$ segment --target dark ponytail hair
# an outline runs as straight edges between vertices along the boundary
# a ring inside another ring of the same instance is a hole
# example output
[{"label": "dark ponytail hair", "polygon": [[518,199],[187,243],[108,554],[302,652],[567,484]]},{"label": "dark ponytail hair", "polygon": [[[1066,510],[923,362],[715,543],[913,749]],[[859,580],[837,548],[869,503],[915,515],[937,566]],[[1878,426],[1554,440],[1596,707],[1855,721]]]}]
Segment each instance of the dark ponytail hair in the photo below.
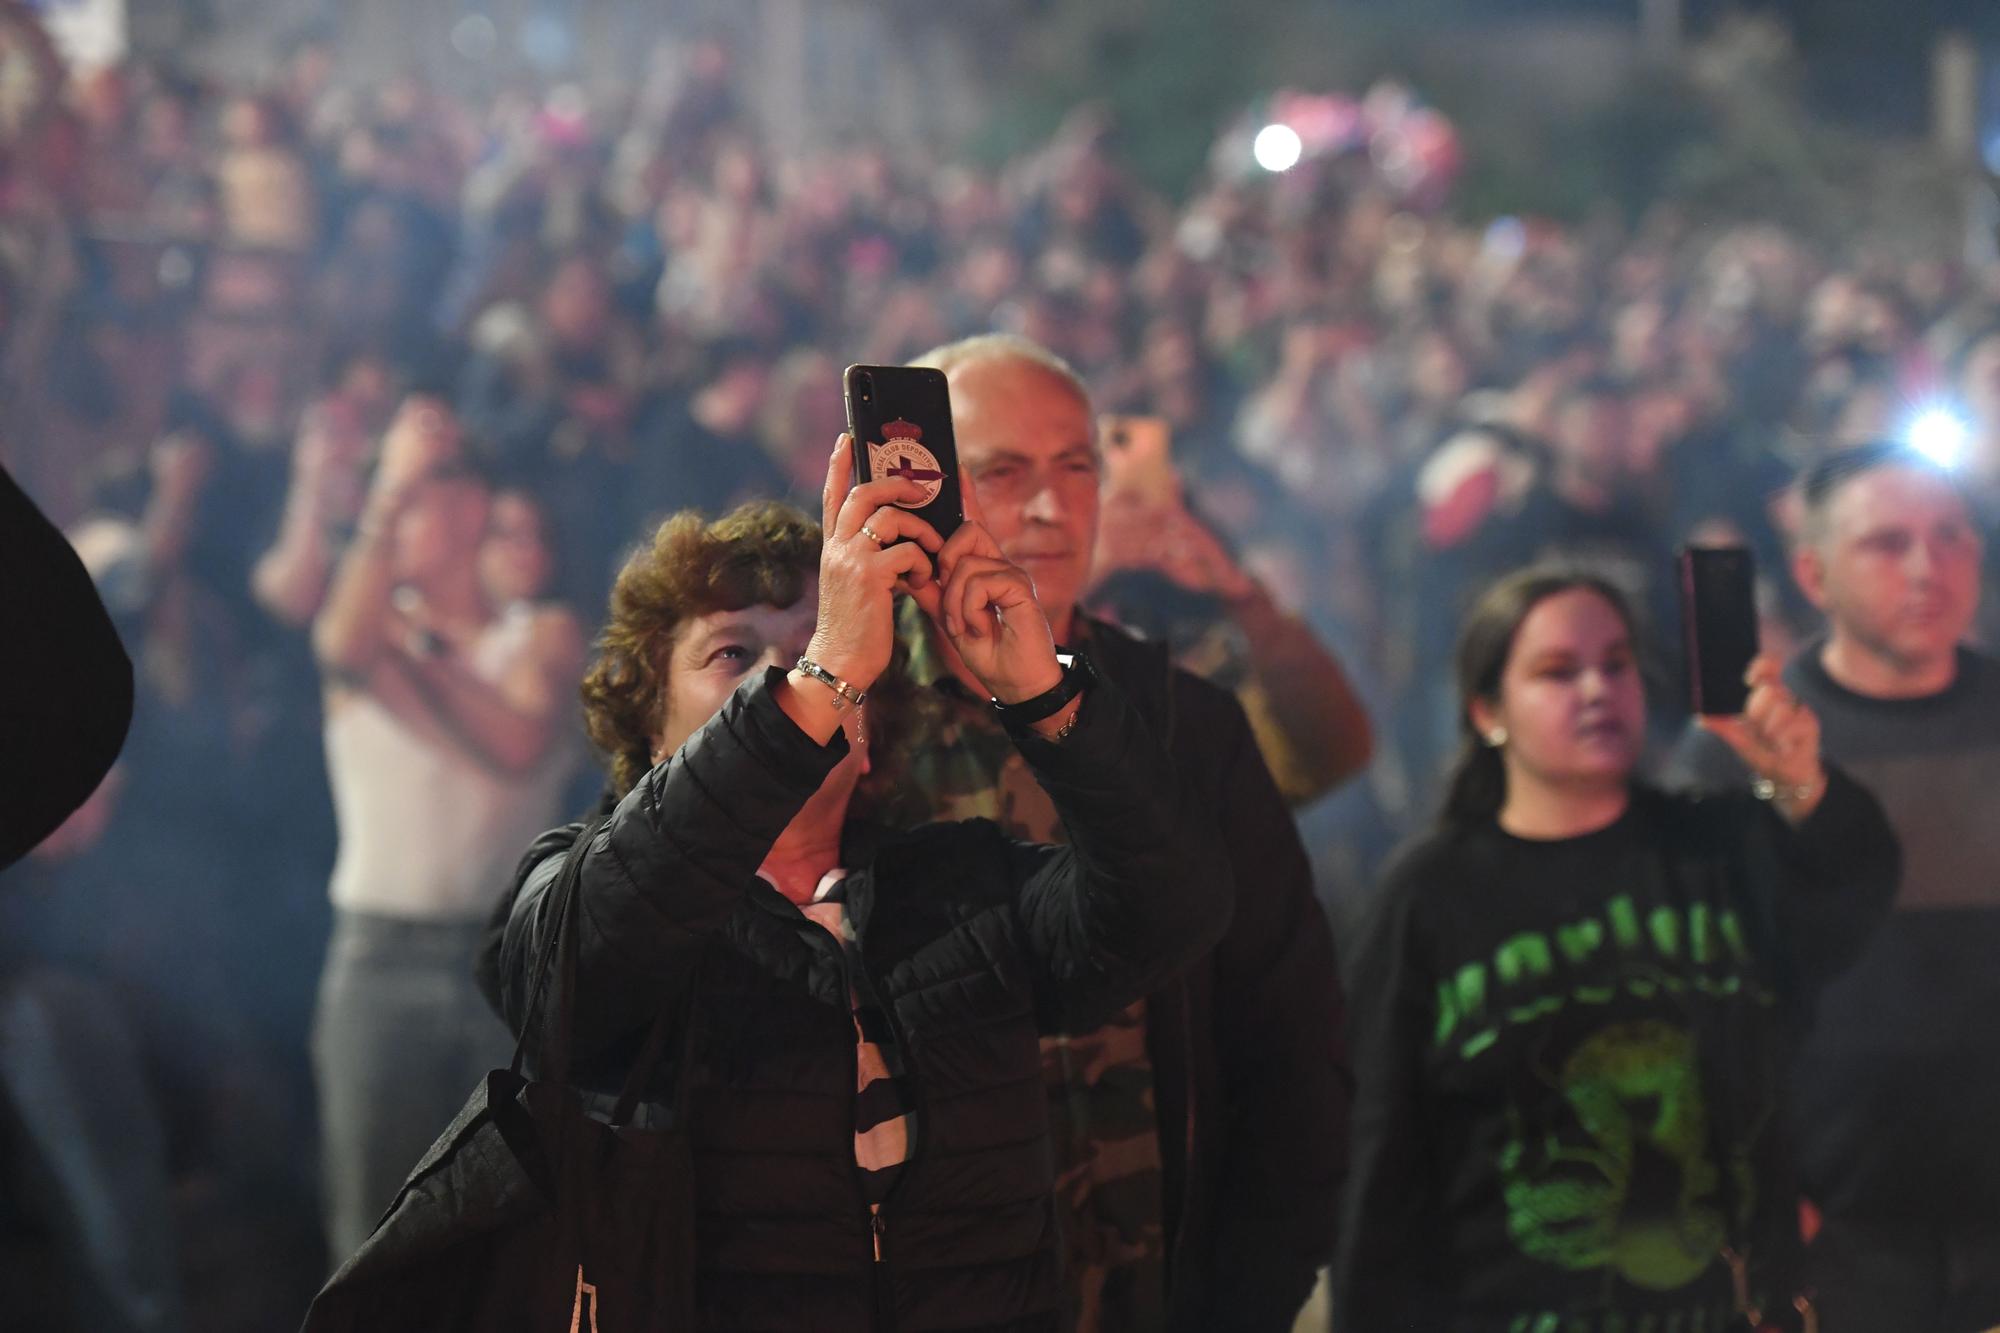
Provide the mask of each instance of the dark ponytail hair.
[{"label": "dark ponytail hair", "polygon": [[1640,631],[1629,596],[1607,576],[1573,565],[1540,564],[1520,569],[1491,584],[1474,604],[1461,629],[1455,659],[1461,749],[1449,772],[1442,818],[1447,825],[1467,826],[1496,818],[1506,796],[1505,767],[1499,750],[1487,745],[1470,720],[1474,700],[1497,701],[1505,668],[1522,624],[1538,604],[1554,596],[1579,589],[1596,594],[1615,610],[1636,643]]}]

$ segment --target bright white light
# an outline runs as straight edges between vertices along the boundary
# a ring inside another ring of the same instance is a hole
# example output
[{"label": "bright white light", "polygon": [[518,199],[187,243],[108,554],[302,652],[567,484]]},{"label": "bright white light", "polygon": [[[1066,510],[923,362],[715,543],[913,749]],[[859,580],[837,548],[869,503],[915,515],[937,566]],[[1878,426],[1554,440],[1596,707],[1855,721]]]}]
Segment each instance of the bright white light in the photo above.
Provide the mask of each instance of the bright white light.
[{"label": "bright white light", "polygon": [[1933,408],[1923,412],[1912,421],[1905,433],[1905,443],[1941,467],[1955,467],[1961,460],[1971,437],[1971,427],[1965,419],[1949,409]]},{"label": "bright white light", "polygon": [[1270,172],[1279,173],[1288,170],[1299,161],[1303,150],[1302,142],[1297,132],[1287,125],[1274,122],[1259,131],[1253,142],[1253,154],[1259,166]]}]

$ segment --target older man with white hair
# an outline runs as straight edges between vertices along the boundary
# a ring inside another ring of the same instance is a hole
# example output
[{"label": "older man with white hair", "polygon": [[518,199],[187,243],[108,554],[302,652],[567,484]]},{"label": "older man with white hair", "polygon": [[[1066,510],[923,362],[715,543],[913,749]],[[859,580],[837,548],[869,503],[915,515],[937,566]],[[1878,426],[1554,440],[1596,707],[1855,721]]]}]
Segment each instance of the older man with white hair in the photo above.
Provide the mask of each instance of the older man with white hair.
[{"label": "older man with white hair", "polygon": [[[1334,948],[1299,837],[1238,701],[1171,663],[1166,650],[1083,614],[1100,509],[1100,464],[1091,399],[1075,372],[1053,354],[1026,339],[992,335],[945,346],[920,360],[947,373],[961,468],[1004,555],[1030,573],[1059,643],[1086,650],[1098,673],[1115,682],[1164,738],[1189,807],[1212,811],[1224,837],[1236,888],[1236,919],[1224,941],[1187,972],[1101,1030],[1048,1039],[1044,1046],[1068,1236],[1069,1327],[1094,1333],[1178,1329],[1288,1330],[1332,1247],[1336,1197],[1344,1172],[1348,1088]],[[883,804],[893,822],[977,816],[995,819],[1018,838],[1061,840],[1052,805],[993,721],[975,678],[919,616],[907,615],[901,629],[919,690],[912,758]],[[1344,678],[1321,651],[1323,687],[1332,700],[1351,700]],[[1353,768],[1368,751],[1366,724],[1357,715],[1346,738]]]}]

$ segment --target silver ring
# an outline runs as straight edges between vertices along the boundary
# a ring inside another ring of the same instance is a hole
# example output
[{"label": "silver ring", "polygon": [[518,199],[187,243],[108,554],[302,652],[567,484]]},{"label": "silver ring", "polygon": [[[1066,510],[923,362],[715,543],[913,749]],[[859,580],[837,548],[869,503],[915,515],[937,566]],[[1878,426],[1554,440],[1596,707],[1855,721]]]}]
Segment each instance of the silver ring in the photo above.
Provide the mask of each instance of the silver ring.
[{"label": "silver ring", "polygon": [[871,529],[868,525],[864,524],[859,530],[860,534],[867,537],[879,546],[883,546],[887,544],[885,539]]}]

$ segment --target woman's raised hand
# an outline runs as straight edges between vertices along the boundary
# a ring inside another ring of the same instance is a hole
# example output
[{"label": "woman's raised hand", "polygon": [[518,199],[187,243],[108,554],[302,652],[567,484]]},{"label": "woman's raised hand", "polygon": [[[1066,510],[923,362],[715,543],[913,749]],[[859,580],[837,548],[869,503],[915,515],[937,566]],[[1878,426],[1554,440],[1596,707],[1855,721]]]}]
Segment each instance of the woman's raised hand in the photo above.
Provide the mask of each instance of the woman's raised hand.
[{"label": "woman's raised hand", "polygon": [[862,692],[887,668],[894,646],[893,597],[900,587],[920,596],[935,585],[930,560],[945,544],[929,524],[894,502],[922,499],[923,487],[912,480],[887,479],[854,485],[852,438],[842,434],[833,450],[823,493],[823,525],[818,618],[807,656],[827,671]]},{"label": "woman's raised hand", "polygon": [[1820,724],[1814,712],[1782,685],[1780,664],[1773,658],[1760,656],[1752,663],[1745,677],[1751,688],[1743,714],[1736,717],[1703,717],[1700,724],[1727,743],[1759,779],[1769,784],[1781,809],[1795,821],[1808,817],[1824,793],[1826,778],[1820,751]]}]

